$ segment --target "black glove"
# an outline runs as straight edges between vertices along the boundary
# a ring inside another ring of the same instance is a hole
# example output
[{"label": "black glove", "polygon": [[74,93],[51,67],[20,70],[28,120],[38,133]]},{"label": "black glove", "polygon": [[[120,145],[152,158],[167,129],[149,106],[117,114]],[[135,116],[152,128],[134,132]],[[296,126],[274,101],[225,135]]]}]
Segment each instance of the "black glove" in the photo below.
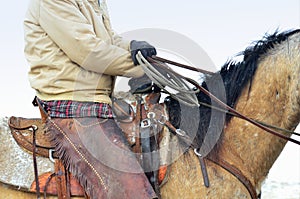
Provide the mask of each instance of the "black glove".
[{"label": "black glove", "polygon": [[136,58],[136,53],[137,55],[138,51],[141,51],[142,54],[145,58],[150,57],[157,54],[155,47],[154,47],[145,41],[140,41],[132,40],[130,44],[131,56],[132,59],[134,63],[134,65],[138,65],[138,62]]}]

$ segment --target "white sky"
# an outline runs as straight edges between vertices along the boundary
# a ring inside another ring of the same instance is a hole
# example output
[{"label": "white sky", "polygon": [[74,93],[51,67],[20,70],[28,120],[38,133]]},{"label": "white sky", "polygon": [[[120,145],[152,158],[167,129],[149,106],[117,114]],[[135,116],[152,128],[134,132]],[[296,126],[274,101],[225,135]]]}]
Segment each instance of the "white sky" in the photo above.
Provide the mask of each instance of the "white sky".
[{"label": "white sky", "polygon": [[[276,29],[285,30],[299,28],[300,22],[300,4],[299,0],[250,0],[246,1],[236,0],[219,1],[213,0],[208,1],[194,0],[187,0],[183,1],[173,0],[154,0],[150,1],[134,0],[107,0],[111,17],[113,28],[119,33],[144,28],[157,28],[171,30],[184,35],[192,40],[202,47],[218,68],[227,60],[239,52],[243,50],[252,42],[260,39],[266,32],[273,33]],[[34,92],[30,87],[27,78],[28,65],[23,54],[23,29],[22,22],[29,0],[9,0],[2,4],[0,13],[1,27],[0,35],[1,76],[0,80],[1,90],[0,117],[8,116],[39,117],[38,112],[36,108],[32,107],[31,102],[34,96]],[[293,148],[293,156],[286,154],[289,161],[289,166],[298,165],[294,170],[299,170],[299,148]],[[290,164],[291,159],[295,160]]]}]

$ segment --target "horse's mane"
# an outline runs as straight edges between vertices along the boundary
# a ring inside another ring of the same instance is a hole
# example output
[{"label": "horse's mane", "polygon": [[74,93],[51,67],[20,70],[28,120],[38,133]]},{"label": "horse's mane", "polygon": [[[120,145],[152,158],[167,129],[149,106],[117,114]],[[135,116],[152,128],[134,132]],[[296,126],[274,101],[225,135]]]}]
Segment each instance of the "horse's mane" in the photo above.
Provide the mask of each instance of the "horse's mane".
[{"label": "horse's mane", "polygon": [[[267,50],[274,48],[275,45],[287,40],[288,37],[296,33],[300,32],[299,28],[298,30],[288,31],[280,33],[277,31],[271,35],[267,34],[260,40],[255,42],[255,44],[247,48],[242,52],[238,54],[244,56],[243,61],[237,63],[231,60],[224,64],[219,73],[223,80],[226,91],[227,104],[233,108],[242,90],[248,81],[250,81],[254,75],[257,67],[259,58],[269,51]],[[210,81],[209,79],[206,80]]]},{"label": "horse's mane", "polygon": [[[227,61],[222,67],[221,70],[212,75],[207,75],[204,79],[202,86],[214,94],[218,96],[219,93],[225,93],[223,100],[228,106],[234,107],[242,91],[248,82],[250,81],[250,90],[251,88],[251,81],[256,71],[258,64],[260,58],[276,45],[286,41],[288,37],[296,33],[300,32],[300,28],[296,30],[291,30],[279,33],[277,30],[272,34],[267,34],[260,40],[255,42],[250,46],[246,48],[243,52],[239,53],[239,55],[243,55],[243,60],[239,62],[231,60]],[[207,131],[209,126],[216,131],[221,131],[223,127],[224,122],[220,123],[218,117],[222,117],[222,114],[214,114],[213,119],[211,112],[211,108],[206,106],[201,105],[198,112],[199,118],[192,114],[186,114],[186,112],[195,113],[195,107],[191,107],[180,103],[176,100],[170,97],[165,100],[165,102],[168,108],[170,121],[175,127],[186,131],[190,136],[195,137],[194,144],[200,146]],[[199,102],[211,105],[211,98],[202,92],[200,92],[197,95]],[[231,119],[230,115],[226,115],[226,123]],[[220,87],[220,76],[223,81]],[[222,128],[220,129],[221,124]],[[198,126],[198,128],[194,128]]]}]

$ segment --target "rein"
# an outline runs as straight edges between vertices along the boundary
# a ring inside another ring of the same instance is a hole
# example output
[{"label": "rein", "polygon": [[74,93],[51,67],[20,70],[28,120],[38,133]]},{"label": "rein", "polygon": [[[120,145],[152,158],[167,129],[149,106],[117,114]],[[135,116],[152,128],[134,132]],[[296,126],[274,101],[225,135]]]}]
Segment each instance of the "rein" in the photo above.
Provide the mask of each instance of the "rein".
[{"label": "rein", "polygon": [[152,59],[160,62],[166,63],[180,67],[186,69],[191,70],[196,72],[200,72],[200,73],[213,75],[215,73],[213,72],[197,68],[187,65],[183,64],[173,61],[160,57],[156,56],[152,56]]},{"label": "rein", "polygon": [[187,69],[200,72],[201,70],[203,73],[210,74],[214,74],[211,72],[202,70],[189,66],[188,67],[185,65],[159,57],[154,56],[151,58],[147,58],[150,60],[149,61],[153,62],[162,69],[177,76],[193,85],[194,86],[208,96],[222,107],[225,109],[221,111],[223,111],[227,112],[227,113],[245,120],[260,128],[265,131],[283,139],[294,143],[298,145],[300,145],[300,141],[297,140],[284,135],[273,130],[270,128],[276,129],[293,134],[299,136],[300,136],[300,134],[295,132],[293,132],[266,124],[261,122],[259,122],[244,115],[240,113],[220,100],[215,96],[200,85],[191,79],[177,73],[168,67],[160,63],[163,61],[164,63],[168,63]]}]

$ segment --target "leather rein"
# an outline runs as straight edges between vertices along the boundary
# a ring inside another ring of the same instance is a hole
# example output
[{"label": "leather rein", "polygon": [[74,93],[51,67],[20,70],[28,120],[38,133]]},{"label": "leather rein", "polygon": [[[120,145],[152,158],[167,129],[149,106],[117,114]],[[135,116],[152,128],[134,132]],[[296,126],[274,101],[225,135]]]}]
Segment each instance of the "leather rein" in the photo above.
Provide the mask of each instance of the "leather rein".
[{"label": "leather rein", "polygon": [[[190,66],[179,63],[163,58],[155,56],[152,56],[152,58],[147,58],[150,62],[155,64],[162,69],[172,73],[190,83],[198,89],[208,96],[223,108],[219,108],[213,107],[211,105],[199,103],[199,105],[202,105],[210,107],[226,113],[233,116],[238,117],[249,122],[267,132],[280,138],[294,143],[300,146],[300,141],[296,140],[277,132],[274,129],[284,132],[300,136],[300,134],[298,133],[260,122],[250,118],[240,113],[233,108],[229,106],[223,102],[207,90],[197,83],[188,78],[177,73],[164,64],[170,64],[182,68],[210,75],[215,74],[212,72],[200,69]],[[257,194],[255,187],[249,179],[243,174],[241,170],[224,160],[220,158],[216,158],[216,155],[210,154],[204,159],[197,151],[198,149],[192,146],[196,155],[199,157],[200,164],[205,187],[209,187],[209,182],[208,175],[206,167],[205,160],[206,159],[220,166],[227,171],[237,178],[247,189],[252,199],[256,199],[260,198],[261,194]],[[170,122],[166,122],[165,125],[174,132],[186,142],[188,143],[192,143],[192,140],[188,137],[186,133],[181,133],[178,128],[177,130]]]},{"label": "leather rein", "polygon": [[233,108],[229,106],[223,102],[207,90],[200,85],[196,83],[190,79],[177,73],[169,68],[165,67],[164,65],[159,63],[159,62],[171,64],[179,67],[194,71],[200,72],[206,74],[215,74],[212,72],[200,69],[190,66],[186,65],[176,62],[163,58],[155,56],[151,56],[153,57],[148,60],[155,63],[160,67],[165,70],[173,73],[190,83],[198,89],[208,96],[222,107],[225,109],[220,109],[220,111],[225,111],[226,113],[236,117],[238,117],[249,122],[265,131],[283,139],[294,143],[298,145],[300,145],[300,141],[294,139],[284,135],[270,128],[273,128],[289,133],[299,136],[300,136],[300,134],[295,132],[294,132],[284,129],[260,122],[246,116],[240,113]]}]

